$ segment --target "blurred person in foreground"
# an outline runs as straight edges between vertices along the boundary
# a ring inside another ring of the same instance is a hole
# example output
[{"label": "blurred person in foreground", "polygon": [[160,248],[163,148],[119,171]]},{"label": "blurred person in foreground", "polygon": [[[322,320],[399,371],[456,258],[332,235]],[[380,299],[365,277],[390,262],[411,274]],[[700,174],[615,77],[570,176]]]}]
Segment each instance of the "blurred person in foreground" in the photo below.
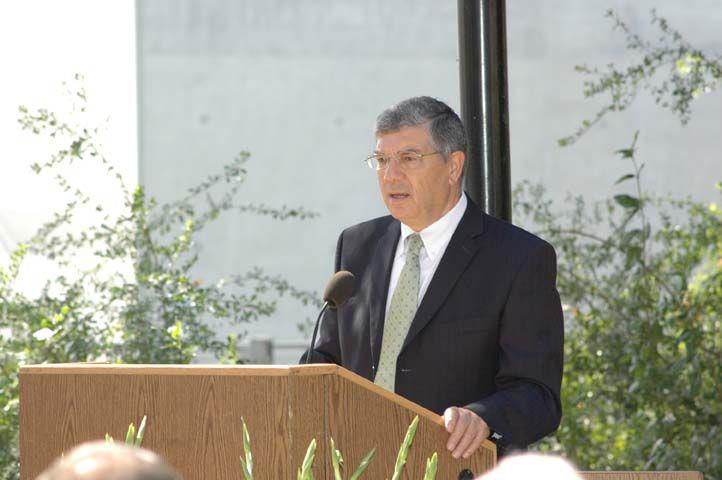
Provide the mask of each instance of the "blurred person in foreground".
[{"label": "blurred person in foreground", "polygon": [[35,480],[182,480],[182,477],[156,454],[146,449],[113,444],[99,441],[83,444],[73,449],[69,453],[58,459]]},{"label": "blurred person in foreground", "polygon": [[376,148],[366,161],[379,185],[381,196],[390,214],[343,230],[337,242],[335,270],[348,270],[358,279],[356,293],[340,309],[327,311],[319,328],[319,336],[310,353],[312,362],[337,363],[387,389],[442,415],[449,435],[446,446],[455,458],[471,456],[488,437],[497,442],[500,454],[523,448],[557,429],[561,416],[560,394],[563,357],[563,317],[556,282],[556,254],[550,244],[520,228],[485,214],[462,190],[467,141],[464,126],[456,113],[445,103],[430,97],[413,97],[388,108],[378,116],[374,130]]},{"label": "blurred person in foreground", "polygon": [[496,468],[477,478],[477,480],[525,480],[529,479],[542,480],[582,480],[582,478],[576,471],[572,465],[560,457],[548,455],[534,454],[513,455],[504,459],[498,464]]}]

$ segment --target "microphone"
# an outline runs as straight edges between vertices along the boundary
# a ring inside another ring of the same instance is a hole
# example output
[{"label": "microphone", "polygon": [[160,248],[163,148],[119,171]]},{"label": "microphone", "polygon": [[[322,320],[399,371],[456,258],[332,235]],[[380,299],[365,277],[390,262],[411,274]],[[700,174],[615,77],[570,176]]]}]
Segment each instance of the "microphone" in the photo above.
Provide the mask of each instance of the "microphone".
[{"label": "microphone", "polygon": [[311,341],[310,348],[306,357],[306,364],[310,363],[321,317],[329,307],[334,310],[343,306],[350,296],[351,297],[355,289],[356,279],[352,273],[344,270],[335,273],[329,281],[324,291],[323,297],[324,303],[323,307],[316,321]]},{"label": "microphone", "polygon": [[343,270],[337,272],[332,276],[327,285],[323,295],[323,300],[327,303],[330,308],[335,309],[339,308],[344,305],[348,299],[354,292],[356,280],[354,275],[350,272]]}]

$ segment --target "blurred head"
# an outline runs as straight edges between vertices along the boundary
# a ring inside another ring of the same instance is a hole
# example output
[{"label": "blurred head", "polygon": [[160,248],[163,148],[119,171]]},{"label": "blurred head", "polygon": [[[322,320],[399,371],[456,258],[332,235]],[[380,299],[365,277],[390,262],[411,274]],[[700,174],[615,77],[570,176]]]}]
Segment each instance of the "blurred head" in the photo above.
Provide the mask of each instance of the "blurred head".
[{"label": "blurred head", "polygon": [[39,480],[181,480],[181,476],[170,467],[157,455],[149,450],[121,445],[108,444],[104,442],[93,442],[80,445],[61,458],[57,459],[49,468],[36,479]]},{"label": "blurred head", "polygon": [[466,139],[465,131],[460,119],[450,107],[439,100],[426,96],[407,99],[382,112],[378,117],[375,124],[376,148],[371,162],[376,166],[381,194],[388,209],[393,216],[416,231],[420,231],[440,218],[454,206],[460,197],[465,159]]},{"label": "blurred head", "polygon": [[532,454],[522,454],[520,455],[513,455],[505,458],[492,470],[477,479],[478,480],[525,480],[529,479],[542,480],[582,480],[572,465],[568,462],[560,457],[550,455]]}]

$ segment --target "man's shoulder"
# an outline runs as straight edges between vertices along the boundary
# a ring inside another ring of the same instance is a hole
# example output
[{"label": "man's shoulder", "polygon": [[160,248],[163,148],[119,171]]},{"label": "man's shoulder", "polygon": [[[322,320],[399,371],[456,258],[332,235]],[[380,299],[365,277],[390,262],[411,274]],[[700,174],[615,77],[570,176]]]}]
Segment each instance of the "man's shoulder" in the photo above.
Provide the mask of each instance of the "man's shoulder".
[{"label": "man's shoulder", "polygon": [[536,250],[542,248],[553,248],[547,241],[519,226],[510,223],[482,212],[484,225],[484,233],[489,236],[501,245],[504,245],[518,250],[529,251]]},{"label": "man's shoulder", "polygon": [[344,239],[354,239],[362,241],[367,238],[376,238],[384,235],[393,224],[399,222],[390,215],[387,215],[366,221],[360,223],[349,227],[343,230],[341,234]]},{"label": "man's shoulder", "polygon": [[354,225],[343,230],[339,238],[337,246],[337,262],[341,261],[345,267],[355,273],[362,270],[378,247],[382,244],[388,246],[394,243],[400,231],[400,223],[389,215],[377,218]]}]

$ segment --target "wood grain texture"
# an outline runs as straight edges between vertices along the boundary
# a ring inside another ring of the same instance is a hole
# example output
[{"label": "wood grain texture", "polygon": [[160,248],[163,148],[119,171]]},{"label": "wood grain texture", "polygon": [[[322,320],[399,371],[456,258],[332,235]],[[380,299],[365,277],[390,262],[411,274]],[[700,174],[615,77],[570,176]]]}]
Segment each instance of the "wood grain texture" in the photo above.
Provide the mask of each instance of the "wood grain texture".
[{"label": "wood grain texture", "polygon": [[446,433],[438,415],[382,389],[372,383],[337,366],[325,365],[283,367],[267,366],[185,366],[81,364],[77,365],[48,365],[23,367],[20,374],[21,478],[32,479],[60,454],[85,441],[102,439],[107,432],[122,443],[129,422],[138,423],[144,414],[148,417],[144,446],[159,453],[182,473],[185,479],[241,479],[242,475],[238,459],[242,452],[242,417],[246,420],[250,433],[256,479],[294,479],[312,437],[318,441],[314,473],[316,479],[333,479],[328,439],[333,436],[346,461],[346,473],[350,474],[370,449],[377,445],[377,454],[364,478],[390,478],[398,449],[415,414],[421,419],[404,478],[420,478],[427,458],[435,451],[439,454],[439,478],[456,478],[460,469],[469,468],[477,475],[495,464],[495,451],[492,444],[468,461],[452,459],[445,449]]},{"label": "wood grain texture", "polygon": [[579,474],[586,480],[703,480],[702,473],[694,471],[679,471],[657,472],[640,472],[620,471],[600,472],[584,471]]},{"label": "wood grain texture", "polygon": [[236,366],[222,365],[182,365],[114,364],[98,362],[90,362],[86,363],[29,365],[21,368],[24,375],[47,374],[66,375],[70,373],[79,374],[91,374],[108,373],[118,375],[141,375],[145,374],[219,376],[236,376],[240,374],[244,376],[287,376],[291,371],[299,375],[312,375],[336,373],[341,368],[335,365],[319,365],[297,366],[271,365]]},{"label": "wood grain texture", "polygon": [[[438,425],[444,427],[443,419],[435,413],[405,398],[391,392],[356,374],[337,365],[334,373],[389,401],[407,409],[420,417]],[[496,447],[494,443],[486,439],[480,447],[495,451],[496,452]],[[495,459],[497,454],[494,454]]]},{"label": "wood grain texture", "polygon": [[[366,473],[366,478],[377,479],[392,477],[397,454],[408,428],[417,412],[407,408],[348,378],[340,375],[330,377],[328,422],[330,435],[334,439],[346,462],[346,475],[350,474],[357,467],[361,460],[373,447],[377,447],[377,452]],[[469,468],[476,476],[495,466],[495,450],[485,447],[468,460],[452,458],[445,445],[449,435],[437,420],[439,415],[424,413],[420,418],[415,438],[409,453],[403,478],[412,479],[423,478],[426,461],[436,451],[438,455],[438,479],[457,479],[460,471]]]},{"label": "wood grain texture", "polygon": [[288,382],[285,376],[253,376],[231,375],[211,376],[149,373],[140,375],[102,373],[60,374],[21,373],[21,406],[20,415],[21,479],[33,479],[59,454],[85,441],[102,439],[107,431],[118,441],[123,441],[129,422],[138,423],[143,415],[148,416],[147,431],[143,445],[157,452],[178,469],[187,480],[218,478],[242,478],[238,457],[242,454],[242,431],[241,416],[245,418],[250,432],[258,479],[292,478],[286,456],[289,436],[287,418]]},{"label": "wood grain texture", "polygon": [[307,449],[312,439],[316,439],[317,446],[313,470],[314,478],[319,479],[334,478],[330,466],[329,447],[327,439],[327,409],[325,400],[327,396],[327,384],[331,374],[321,373],[314,375],[308,375],[308,369],[300,373],[296,371],[289,375],[289,420],[290,444],[288,461],[294,473],[302,464]]}]

